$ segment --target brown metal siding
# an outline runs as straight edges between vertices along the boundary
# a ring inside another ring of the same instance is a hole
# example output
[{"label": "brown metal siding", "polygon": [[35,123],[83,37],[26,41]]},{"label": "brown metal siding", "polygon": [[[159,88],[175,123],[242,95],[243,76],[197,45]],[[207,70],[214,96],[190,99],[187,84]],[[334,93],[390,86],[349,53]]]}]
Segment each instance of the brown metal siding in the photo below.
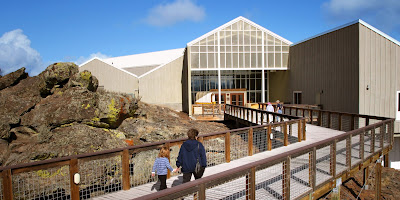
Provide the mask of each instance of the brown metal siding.
[{"label": "brown metal siding", "polygon": [[285,101],[293,102],[293,91],[302,91],[302,103],[307,104],[316,104],[316,94],[323,91],[320,97],[321,104],[325,110],[331,110],[358,113],[358,48],[359,44],[358,23],[333,32],[320,36],[290,47],[289,60],[289,89]]},{"label": "brown metal siding", "polygon": [[[400,47],[396,44],[370,29],[361,24],[360,25],[360,82],[359,89],[360,103],[359,105],[360,113],[364,114],[396,118],[396,91],[400,90],[400,84],[397,78],[399,76],[397,68],[399,67],[399,52]],[[400,132],[400,123],[396,121],[395,130],[396,134]],[[367,84],[369,88],[367,91]]]}]

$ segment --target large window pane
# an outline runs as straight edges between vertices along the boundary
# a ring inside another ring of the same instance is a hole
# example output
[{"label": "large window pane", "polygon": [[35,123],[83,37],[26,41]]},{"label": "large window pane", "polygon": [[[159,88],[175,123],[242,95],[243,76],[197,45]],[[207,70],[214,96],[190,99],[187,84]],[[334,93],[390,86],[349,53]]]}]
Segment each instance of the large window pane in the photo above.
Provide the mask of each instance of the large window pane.
[{"label": "large window pane", "polygon": [[232,60],[232,54],[230,53],[226,53],[226,68],[232,68],[233,67]]},{"label": "large window pane", "polygon": [[243,53],[239,53],[239,68],[243,68],[244,66],[244,59],[243,61],[244,57],[244,54]]},{"label": "large window pane", "polygon": [[283,55],[280,53],[276,53],[275,56],[275,67],[282,67],[281,56]]},{"label": "large window pane", "polygon": [[191,53],[191,68],[199,68],[199,53]]},{"label": "large window pane", "polygon": [[282,56],[282,63],[283,61],[282,66],[284,67],[288,67],[288,55],[290,54],[286,53],[283,53]]},{"label": "large window pane", "polygon": [[268,63],[267,67],[274,67],[274,60],[275,58],[273,53],[268,53]]},{"label": "large window pane", "polygon": [[200,68],[207,68],[207,54],[205,53],[200,53],[200,65],[199,63]]},{"label": "large window pane", "polygon": [[238,53],[234,53],[232,54],[233,58],[233,63],[232,67],[234,68],[238,68]]},{"label": "large window pane", "polygon": [[214,56],[216,55],[213,53],[209,53],[208,56],[208,68],[216,68]]},{"label": "large window pane", "polygon": [[257,66],[257,58],[256,53],[252,53],[251,56],[251,66],[252,68],[256,68]]},{"label": "large window pane", "polygon": [[221,68],[225,68],[225,53],[220,53],[220,66]]}]

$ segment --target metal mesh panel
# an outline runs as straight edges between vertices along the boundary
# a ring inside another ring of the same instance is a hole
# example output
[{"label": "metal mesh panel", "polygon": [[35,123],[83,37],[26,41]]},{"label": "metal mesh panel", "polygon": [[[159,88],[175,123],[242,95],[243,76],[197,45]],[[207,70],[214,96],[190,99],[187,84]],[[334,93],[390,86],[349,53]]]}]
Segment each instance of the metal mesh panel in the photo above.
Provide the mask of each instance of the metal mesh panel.
[{"label": "metal mesh panel", "polygon": [[298,123],[291,123],[293,124],[288,124],[287,130],[288,128],[288,140],[289,144],[297,143],[298,141],[298,130],[299,128]]},{"label": "metal mesh panel", "polygon": [[267,151],[268,138],[267,137],[268,131],[267,127],[262,127],[264,128],[258,128],[253,130],[253,154],[259,153],[262,152]]},{"label": "metal mesh panel", "polygon": [[353,166],[361,161],[360,152],[360,136],[358,135],[356,135],[351,137],[351,165]]},{"label": "metal mesh panel", "polygon": [[242,176],[236,177],[226,181],[226,182],[206,188],[205,195],[206,193],[206,199],[222,199],[226,200],[241,199],[246,199],[247,196],[248,198],[250,193],[249,190],[249,182],[251,181],[247,181],[247,179],[248,175],[244,175]]},{"label": "metal mesh panel", "polygon": [[243,130],[245,131],[232,132],[230,138],[231,150],[230,154],[231,160],[235,160],[240,158],[248,156],[248,130]]},{"label": "metal mesh panel", "polygon": [[303,110],[305,118],[306,118],[307,122],[310,122],[311,123],[310,113],[309,110]]},{"label": "metal mesh panel", "polygon": [[390,124],[385,124],[384,126],[385,136],[384,147],[386,147],[390,145],[391,141],[390,128]]},{"label": "metal mesh panel", "polygon": [[[177,168],[176,163],[177,158],[179,154],[180,146],[174,146],[170,147],[170,159],[169,157],[171,167],[174,169],[176,169]],[[171,177],[174,176],[178,175],[178,172],[175,172],[175,173],[171,171],[170,173]],[[204,142],[203,141],[203,145],[206,149],[206,146],[204,146]],[[208,160],[208,153],[206,156]]]},{"label": "metal mesh panel", "polygon": [[322,119],[322,123],[321,126],[324,127],[329,127],[329,113],[325,112],[324,111],[321,115]]},{"label": "metal mesh panel", "polygon": [[336,144],[336,174],[339,174],[347,169],[346,154],[346,139],[339,141]]},{"label": "metal mesh panel", "polygon": [[81,198],[87,199],[117,191],[122,190],[122,167],[121,156],[114,156],[107,158],[85,161],[81,164],[81,162],[79,166],[81,176],[80,193]]},{"label": "metal mesh panel", "polygon": [[317,125],[319,120],[319,111],[312,111],[313,120],[312,124]]},{"label": "metal mesh panel", "polygon": [[198,193],[196,192],[194,193],[183,196],[176,195],[172,195],[168,196],[171,198],[169,199],[180,200],[194,200],[198,199]]},{"label": "metal mesh panel", "polygon": [[330,163],[331,161],[331,147],[329,146],[327,146],[316,150],[316,185],[318,185],[326,181],[331,178],[332,178],[331,167]]},{"label": "metal mesh panel", "polygon": [[373,153],[372,150],[373,150],[372,147],[372,142],[371,131],[369,130],[370,131],[365,131],[364,136],[364,158],[368,158]]},{"label": "metal mesh panel", "polygon": [[331,122],[331,127],[332,129],[339,130],[339,114],[331,113],[331,120],[330,124]]},{"label": "metal mesh panel", "polygon": [[284,135],[282,131],[282,126],[273,126],[271,130],[271,132],[273,136],[271,140],[272,148],[273,149],[278,148],[284,146]]},{"label": "metal mesh panel", "polygon": [[282,175],[283,163],[280,163],[275,165],[261,169],[257,169],[256,174],[256,178],[255,182],[256,186],[256,199],[282,199]]},{"label": "metal mesh panel", "polygon": [[291,174],[290,185],[290,199],[294,199],[298,197],[312,189],[310,185],[310,155],[311,154],[308,153],[301,155],[294,158],[291,158],[290,169]]},{"label": "metal mesh panel", "polygon": [[384,135],[382,135],[380,127],[376,127],[378,128],[375,128],[375,151],[377,151],[381,150],[381,146],[382,136]]},{"label": "metal mesh panel", "polygon": [[130,181],[131,187],[133,187],[145,184],[150,182],[154,182],[158,181],[158,177],[157,176],[153,177],[151,177],[151,173],[154,162],[158,155],[159,151],[157,149],[153,149],[151,150],[150,150],[132,154],[132,156],[130,160]]},{"label": "metal mesh panel", "polygon": [[208,140],[204,140],[203,143],[204,146],[206,151],[207,165],[208,166],[213,166],[227,162],[225,160],[225,137],[217,137],[219,138],[215,138]]},{"label": "metal mesh panel", "polygon": [[13,195],[13,199],[69,199],[71,194],[70,189],[69,166],[62,166],[51,168],[27,172],[13,175],[12,178]]},{"label": "metal mesh panel", "polygon": [[344,115],[340,116],[342,117],[342,129],[340,130],[347,132],[351,130],[352,119],[351,115]]}]

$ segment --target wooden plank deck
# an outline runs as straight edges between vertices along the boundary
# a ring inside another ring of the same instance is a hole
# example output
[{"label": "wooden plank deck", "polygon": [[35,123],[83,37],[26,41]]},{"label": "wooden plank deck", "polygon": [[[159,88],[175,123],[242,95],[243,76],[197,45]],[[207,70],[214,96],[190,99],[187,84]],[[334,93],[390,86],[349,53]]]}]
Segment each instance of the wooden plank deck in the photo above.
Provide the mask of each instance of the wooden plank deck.
[{"label": "wooden plank deck", "polygon": [[[292,150],[345,133],[346,132],[334,130],[313,125],[307,124],[306,128],[307,140],[305,141],[299,142],[268,151],[262,152],[254,155],[231,161],[230,163],[226,163],[206,168],[204,175],[204,177],[209,176],[253,162],[265,158],[273,156],[282,152]],[[144,185],[134,187],[129,190],[116,192],[93,198],[96,199],[101,200],[114,199],[127,199],[140,198],[140,197],[157,191],[159,187],[159,183],[152,182]],[[296,198],[298,194],[295,193],[296,190],[306,191],[311,189],[303,183],[308,183],[308,167],[307,170],[298,170],[291,178],[291,198]],[[206,193],[207,197],[214,197],[219,198],[232,195],[244,189],[239,187],[232,188],[225,184],[217,187],[219,188],[208,189]],[[281,190],[282,184],[275,182],[262,190],[258,189],[257,194],[265,197],[276,198],[267,190],[274,190],[278,195],[282,195]],[[325,171],[329,172],[329,162],[321,162],[317,164],[317,168],[322,168],[317,173],[317,181],[322,181],[331,177],[323,172]],[[167,184],[168,188],[181,184],[182,180],[182,175],[174,176],[167,180]],[[269,170],[262,171],[264,170],[257,171],[257,173],[263,173],[263,179],[256,183],[261,186],[266,177],[272,177],[277,175],[276,173],[270,174],[271,172],[270,167]],[[291,165],[291,169],[309,164],[307,159],[296,159],[296,163]],[[329,152],[330,148],[323,148],[317,154],[317,160],[322,157],[330,154]],[[356,158],[352,158],[352,162],[357,162]],[[343,148],[338,145],[337,150]],[[236,181],[245,181],[243,180],[237,179]],[[229,185],[236,185],[230,182]],[[278,166],[279,170],[283,168]],[[244,186],[244,184],[237,184]]]}]

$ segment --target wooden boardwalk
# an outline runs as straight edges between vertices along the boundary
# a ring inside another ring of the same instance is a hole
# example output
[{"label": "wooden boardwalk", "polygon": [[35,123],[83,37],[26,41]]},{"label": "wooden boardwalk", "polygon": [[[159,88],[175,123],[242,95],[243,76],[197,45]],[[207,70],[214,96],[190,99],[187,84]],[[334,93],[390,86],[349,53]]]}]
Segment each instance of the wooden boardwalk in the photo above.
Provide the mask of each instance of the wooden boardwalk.
[{"label": "wooden boardwalk", "polygon": [[[204,177],[209,176],[253,162],[258,160],[276,155],[284,151],[292,150],[311,144],[345,133],[346,132],[334,130],[313,125],[307,124],[306,133],[307,137],[306,141],[299,142],[268,151],[258,153],[252,156],[249,156],[218,165],[206,168],[204,175]],[[291,182],[298,184],[291,184],[291,199],[298,196],[295,191],[301,190],[302,194],[303,192],[312,189],[307,185],[308,181],[308,168],[303,167],[308,165],[308,159],[296,158],[292,160],[291,169],[292,173]],[[130,199],[139,198],[145,195],[156,192],[159,187],[159,183],[155,182],[150,183],[134,187],[129,190],[116,192],[93,198],[96,199],[103,200],[110,199]],[[255,192],[260,193],[265,197],[268,196],[272,199],[281,197],[282,185],[278,181],[272,182],[265,186],[266,179],[271,180],[278,175],[270,168],[267,170],[261,170],[256,173],[263,173],[263,180],[256,180],[257,187],[264,188],[265,190],[259,189]],[[208,189],[206,193],[207,198],[218,199],[235,195],[235,199],[242,199],[241,191],[243,191],[243,188],[233,188],[225,184],[224,184],[214,188]],[[327,180],[331,177],[329,174],[329,160],[325,161],[323,159],[330,155],[330,148],[326,147],[317,152],[317,164],[317,183]],[[182,175],[174,176],[167,180],[167,184],[168,188],[181,184],[182,180]],[[345,147],[345,143],[341,144],[337,143],[337,155],[343,157],[345,163],[345,153],[339,151]],[[339,172],[346,169],[345,164],[340,162],[343,159],[337,159],[337,171]],[[352,163],[356,163],[358,158],[354,157],[352,159]],[[282,169],[282,165],[276,167],[278,171]],[[352,141],[352,144],[357,144],[357,141]],[[234,181],[246,181],[242,178],[244,180],[238,179]],[[355,152],[358,146],[354,146]],[[236,185],[231,182],[229,182],[230,185]]]}]

